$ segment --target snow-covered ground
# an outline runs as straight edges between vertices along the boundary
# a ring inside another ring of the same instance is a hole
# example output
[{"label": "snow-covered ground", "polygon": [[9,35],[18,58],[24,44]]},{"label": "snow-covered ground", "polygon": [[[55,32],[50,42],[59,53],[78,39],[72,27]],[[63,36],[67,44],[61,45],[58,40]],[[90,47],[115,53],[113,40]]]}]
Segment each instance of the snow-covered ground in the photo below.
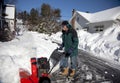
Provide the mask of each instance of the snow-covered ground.
[{"label": "snow-covered ground", "polygon": [[79,47],[81,49],[83,49],[87,51],[92,53],[97,56],[103,58],[110,60],[112,60],[119,61],[120,55],[120,25],[114,25],[112,26],[103,32],[101,33],[96,33],[92,34],[82,31],[77,33],[79,33],[79,42],[80,40]]},{"label": "snow-covered ground", "polygon": [[[19,68],[23,68],[30,72],[30,58],[33,57],[49,57],[53,51],[53,50],[57,48],[58,46],[57,44],[52,42],[52,41],[61,43],[61,32],[59,32],[50,36],[43,34],[38,33],[36,32],[32,32],[26,31],[22,34],[24,35],[16,36],[17,37],[13,40],[8,42],[0,42],[0,83],[19,83]],[[97,33],[91,34],[85,31],[81,30],[78,31],[79,43],[79,49],[82,49],[93,54],[97,57],[99,57],[107,60],[114,63],[114,62],[120,65],[119,59],[120,55],[120,26],[118,25],[114,25],[102,33]]]},{"label": "snow-covered ground", "polygon": [[30,63],[30,58],[33,57],[48,57],[48,59],[50,55],[57,46],[57,44],[53,43],[49,40],[47,40],[45,39],[49,36],[43,34],[39,34],[36,32],[24,32],[22,36],[18,36],[13,40],[9,42],[0,42],[0,83],[19,83],[19,68],[23,68],[30,72],[31,72]]}]

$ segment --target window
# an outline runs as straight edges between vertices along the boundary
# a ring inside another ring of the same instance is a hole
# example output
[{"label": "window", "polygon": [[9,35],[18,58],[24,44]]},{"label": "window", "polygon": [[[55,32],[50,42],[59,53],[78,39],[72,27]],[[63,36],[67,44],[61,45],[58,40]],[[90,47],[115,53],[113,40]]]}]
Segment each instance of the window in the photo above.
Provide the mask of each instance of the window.
[{"label": "window", "polygon": [[77,22],[79,22],[79,17],[77,17]]},{"label": "window", "polygon": [[103,31],[104,27],[103,25],[98,25],[100,26],[95,26],[95,31],[99,32]]},{"label": "window", "polygon": [[89,29],[89,27],[84,27],[83,29],[86,31],[90,30]]}]

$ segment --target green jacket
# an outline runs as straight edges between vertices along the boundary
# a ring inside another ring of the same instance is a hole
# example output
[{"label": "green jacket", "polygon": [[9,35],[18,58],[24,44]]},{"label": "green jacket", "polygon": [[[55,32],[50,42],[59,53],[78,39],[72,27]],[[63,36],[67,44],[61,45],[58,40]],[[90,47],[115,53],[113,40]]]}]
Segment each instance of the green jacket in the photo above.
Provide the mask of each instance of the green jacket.
[{"label": "green jacket", "polygon": [[62,38],[62,43],[65,48],[65,52],[68,52],[71,48],[72,50],[72,52],[71,56],[77,56],[78,54],[78,46],[79,40],[78,39],[77,32],[71,27],[68,28],[70,29],[66,32],[63,31]]}]

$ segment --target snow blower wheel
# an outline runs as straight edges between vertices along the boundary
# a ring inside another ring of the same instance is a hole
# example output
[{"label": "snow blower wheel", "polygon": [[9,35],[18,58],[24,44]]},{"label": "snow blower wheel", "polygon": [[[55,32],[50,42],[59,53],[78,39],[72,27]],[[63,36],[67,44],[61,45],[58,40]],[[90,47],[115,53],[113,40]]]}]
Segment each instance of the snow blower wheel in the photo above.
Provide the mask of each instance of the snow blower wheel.
[{"label": "snow blower wheel", "polygon": [[39,81],[39,83],[51,83],[50,79],[47,77],[41,77]]}]

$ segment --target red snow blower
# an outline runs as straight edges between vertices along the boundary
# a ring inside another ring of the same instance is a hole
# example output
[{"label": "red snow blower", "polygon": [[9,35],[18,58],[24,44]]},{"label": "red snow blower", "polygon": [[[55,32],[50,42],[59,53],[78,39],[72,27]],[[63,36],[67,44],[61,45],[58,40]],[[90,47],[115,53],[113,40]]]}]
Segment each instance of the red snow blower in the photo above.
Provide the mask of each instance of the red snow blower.
[{"label": "red snow blower", "polygon": [[20,69],[19,73],[20,75],[20,83],[51,83],[49,76],[49,73],[48,72],[50,68],[49,61],[47,61],[47,58],[43,57],[41,58],[31,58],[31,72],[32,74],[31,75],[26,71],[24,69]]},{"label": "red snow blower", "polygon": [[[49,59],[48,61],[46,57],[38,58],[31,58],[30,63],[31,61],[31,74],[26,71],[27,70],[22,69],[21,68],[19,72],[20,76],[20,83],[51,83],[50,76],[50,74],[54,67],[58,64],[62,57],[64,57],[64,53],[57,50],[58,49],[54,50]],[[50,59],[53,65],[53,66],[50,70],[50,65],[49,61],[50,63]]]}]

